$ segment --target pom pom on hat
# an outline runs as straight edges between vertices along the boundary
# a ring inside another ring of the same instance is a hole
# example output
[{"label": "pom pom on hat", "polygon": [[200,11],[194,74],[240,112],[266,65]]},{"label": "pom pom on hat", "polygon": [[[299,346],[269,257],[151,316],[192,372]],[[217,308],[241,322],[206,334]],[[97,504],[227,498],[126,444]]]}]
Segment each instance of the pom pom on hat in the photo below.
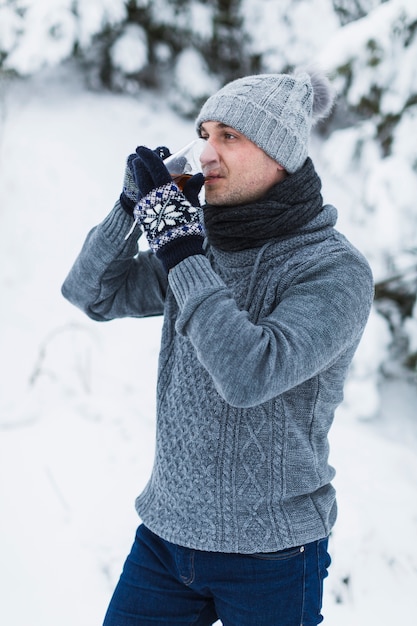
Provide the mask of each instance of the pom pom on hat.
[{"label": "pom pom on hat", "polygon": [[207,100],[203,106],[196,120],[197,131],[200,132],[201,124],[207,121],[219,121],[239,131],[267,153],[272,158],[282,165],[289,173],[293,173],[302,167],[308,155],[309,139],[311,128],[315,122],[328,116],[334,103],[334,92],[327,77],[316,68],[306,68],[291,74],[264,74],[249,76],[235,80],[225,86]]},{"label": "pom pom on hat", "polygon": [[313,123],[321,119],[327,118],[332,109],[335,98],[335,93],[331,84],[326,75],[316,68],[306,68],[305,71],[309,76],[313,93],[313,104],[312,113]]}]

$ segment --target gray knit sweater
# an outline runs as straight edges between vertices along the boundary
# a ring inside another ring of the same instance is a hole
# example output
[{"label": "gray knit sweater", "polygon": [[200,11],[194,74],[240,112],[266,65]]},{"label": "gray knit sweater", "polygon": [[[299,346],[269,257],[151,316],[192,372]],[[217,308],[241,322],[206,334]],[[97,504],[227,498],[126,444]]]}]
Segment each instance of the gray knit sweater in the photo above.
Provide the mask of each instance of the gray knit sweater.
[{"label": "gray knit sweater", "polygon": [[373,296],[373,281],[367,261],[335,228],[336,210],[329,205],[296,235],[260,248],[231,253],[210,249],[206,256],[191,256],[180,263],[166,276],[157,258],[149,251],[137,253],[138,228],[126,242],[124,238],[131,225],[131,220],[117,204],[108,217],[90,233],[63,286],[63,295],[94,319],[102,321],[127,316],[164,315],[157,388],[157,437],[154,466],[149,482],[135,503],[139,516],[149,529],[171,542],[201,550],[246,553],[276,551],[328,536],[336,517],[335,492],[331,484],[335,471],[328,463],[328,433],[337,407],[342,400],[344,379],[368,318]]}]

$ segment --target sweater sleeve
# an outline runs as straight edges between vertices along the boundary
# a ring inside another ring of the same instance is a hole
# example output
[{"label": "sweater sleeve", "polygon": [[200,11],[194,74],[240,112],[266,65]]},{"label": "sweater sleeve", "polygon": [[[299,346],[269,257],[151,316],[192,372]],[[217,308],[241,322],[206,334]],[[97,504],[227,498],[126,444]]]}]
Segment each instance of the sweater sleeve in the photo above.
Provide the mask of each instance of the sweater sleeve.
[{"label": "sweater sleeve", "polygon": [[190,339],[199,359],[211,376],[220,395],[232,406],[248,407],[260,404],[302,383],[328,367],[344,353],[350,351],[352,356],[361,336],[369,314],[373,295],[373,280],[368,264],[361,256],[347,250],[305,263],[292,277],[283,295],[270,314],[253,324],[246,310],[239,310],[229,289],[211,267],[207,258],[195,256],[185,260],[170,272],[169,281],[180,309],[176,330]]},{"label": "sweater sleeve", "polygon": [[62,295],[94,320],[103,321],[124,317],[142,317],[162,314],[167,284],[167,278],[160,262],[150,250],[138,252],[137,240],[141,232],[137,225],[128,239],[125,238],[132,226],[132,218],[125,213],[117,201],[115,206],[109,215],[97,226],[90,231],[80,252],[62,286]]}]

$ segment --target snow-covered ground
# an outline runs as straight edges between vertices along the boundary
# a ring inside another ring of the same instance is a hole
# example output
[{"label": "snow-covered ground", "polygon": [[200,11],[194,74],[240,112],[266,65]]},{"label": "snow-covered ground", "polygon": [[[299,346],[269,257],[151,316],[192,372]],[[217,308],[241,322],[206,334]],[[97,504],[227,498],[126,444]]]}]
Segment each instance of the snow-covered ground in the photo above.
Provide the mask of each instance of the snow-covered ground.
[{"label": "snow-covered ground", "polygon": [[[3,85],[0,92],[0,288],[1,292],[0,455],[0,623],[9,626],[99,626],[139,521],[132,502],[149,477],[153,458],[155,377],[161,320],[120,320],[104,324],[93,323],[63,299],[59,289],[89,229],[106,215],[120,191],[126,157],[139,143],[154,147],[163,143],[176,150],[194,136],[193,124],[177,118],[162,101],[147,94],[136,98],[87,92],[71,72],[46,72],[27,82]],[[330,542],[333,562],[325,589],[324,614],[328,626],[409,626],[417,614],[417,459],[416,388],[407,383],[385,382],[379,397],[375,398],[374,370],[361,378],[350,381],[344,405],[339,409],[331,435],[331,459],[336,468],[340,515]],[[378,323],[376,316],[365,341],[364,363],[370,363],[379,350]],[[381,398],[380,411],[372,418],[372,410]],[[324,198],[338,205],[338,197]]]}]

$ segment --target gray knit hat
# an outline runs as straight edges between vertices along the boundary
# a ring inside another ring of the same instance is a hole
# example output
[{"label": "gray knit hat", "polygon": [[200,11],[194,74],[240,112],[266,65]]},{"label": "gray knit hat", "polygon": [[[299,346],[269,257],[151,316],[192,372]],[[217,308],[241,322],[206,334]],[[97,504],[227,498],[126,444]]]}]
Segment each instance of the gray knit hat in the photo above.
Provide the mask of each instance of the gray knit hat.
[{"label": "gray knit hat", "polygon": [[201,124],[207,121],[215,121],[223,123],[239,131],[285,168],[290,174],[302,167],[308,155],[309,136],[313,124],[318,120],[324,118],[330,113],[334,100],[334,92],[326,76],[319,71],[306,69],[292,74],[264,74],[249,76],[235,80],[225,86],[207,100],[197,117],[196,126],[199,133]]}]

